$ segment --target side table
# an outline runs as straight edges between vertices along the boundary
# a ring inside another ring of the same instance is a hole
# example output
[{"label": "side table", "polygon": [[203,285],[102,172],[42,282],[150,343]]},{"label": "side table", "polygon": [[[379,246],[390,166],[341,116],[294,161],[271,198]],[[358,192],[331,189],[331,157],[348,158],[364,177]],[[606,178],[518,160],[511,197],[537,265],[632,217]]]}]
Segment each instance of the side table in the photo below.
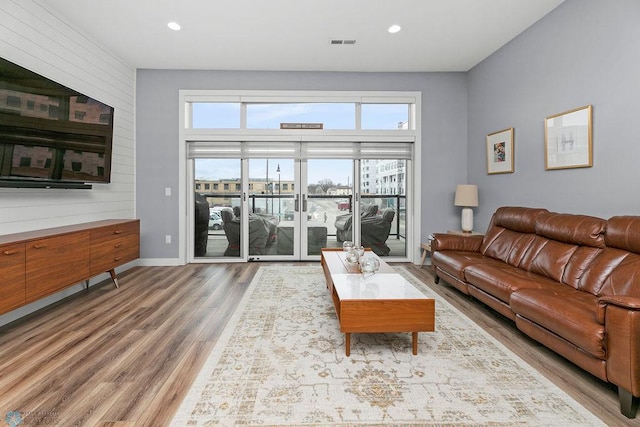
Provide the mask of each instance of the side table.
[{"label": "side table", "polygon": [[466,236],[476,236],[483,235],[483,233],[478,232],[474,231],[470,232],[465,232],[461,230],[447,230],[447,234],[452,234]]},{"label": "side table", "polygon": [[422,253],[420,267],[422,267],[425,261],[427,254],[431,252],[431,246],[430,241],[424,243],[423,244],[422,242],[420,246],[423,251]]}]

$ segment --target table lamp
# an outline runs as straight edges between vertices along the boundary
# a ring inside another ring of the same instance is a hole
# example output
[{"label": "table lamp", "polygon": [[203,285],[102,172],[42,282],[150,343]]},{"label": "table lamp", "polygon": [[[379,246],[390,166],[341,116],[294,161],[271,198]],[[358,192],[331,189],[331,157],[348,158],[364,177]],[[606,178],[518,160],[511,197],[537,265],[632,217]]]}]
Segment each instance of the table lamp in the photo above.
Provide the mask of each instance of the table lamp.
[{"label": "table lamp", "polygon": [[461,227],[463,232],[467,233],[471,233],[473,229],[473,210],[470,208],[478,206],[478,192],[477,185],[471,185],[465,184],[463,185],[457,185],[455,196],[454,206],[463,206],[461,217]]}]

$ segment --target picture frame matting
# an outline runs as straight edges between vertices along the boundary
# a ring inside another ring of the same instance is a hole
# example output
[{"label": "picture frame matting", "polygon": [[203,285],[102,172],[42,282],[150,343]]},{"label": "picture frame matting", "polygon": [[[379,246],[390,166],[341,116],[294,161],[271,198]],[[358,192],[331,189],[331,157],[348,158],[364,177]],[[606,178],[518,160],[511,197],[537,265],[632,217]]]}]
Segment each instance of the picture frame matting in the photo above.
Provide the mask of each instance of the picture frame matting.
[{"label": "picture frame matting", "polygon": [[593,167],[592,120],[592,106],[588,105],[545,118],[545,170]]},{"label": "picture frame matting", "polygon": [[491,133],[487,135],[486,142],[487,170],[487,174],[501,174],[514,172],[514,128],[508,128],[503,130]]}]

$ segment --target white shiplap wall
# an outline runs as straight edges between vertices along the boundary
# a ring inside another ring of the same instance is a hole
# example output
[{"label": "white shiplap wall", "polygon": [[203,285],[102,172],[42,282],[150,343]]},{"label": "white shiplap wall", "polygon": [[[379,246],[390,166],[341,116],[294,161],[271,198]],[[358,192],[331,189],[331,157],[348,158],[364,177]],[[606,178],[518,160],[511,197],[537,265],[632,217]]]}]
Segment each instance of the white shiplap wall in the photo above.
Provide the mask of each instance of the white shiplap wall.
[{"label": "white shiplap wall", "polygon": [[[76,29],[53,11],[32,0],[0,0],[0,56],[15,63],[115,107],[111,184],[94,184],[92,190],[35,189],[0,188],[0,235],[112,218],[135,218],[135,69],[122,61]],[[9,313],[0,316],[1,326],[82,289],[82,285],[76,285],[59,293]],[[107,277],[103,276],[92,279],[92,284]]]},{"label": "white shiplap wall", "polygon": [[35,189],[12,189],[0,188],[0,235],[110,218],[135,218],[135,146],[134,142],[135,120],[135,69],[122,61],[76,29],[53,11],[33,0],[1,0],[0,5],[0,56],[64,85],[79,91],[115,107],[111,184],[94,184],[92,190]]}]

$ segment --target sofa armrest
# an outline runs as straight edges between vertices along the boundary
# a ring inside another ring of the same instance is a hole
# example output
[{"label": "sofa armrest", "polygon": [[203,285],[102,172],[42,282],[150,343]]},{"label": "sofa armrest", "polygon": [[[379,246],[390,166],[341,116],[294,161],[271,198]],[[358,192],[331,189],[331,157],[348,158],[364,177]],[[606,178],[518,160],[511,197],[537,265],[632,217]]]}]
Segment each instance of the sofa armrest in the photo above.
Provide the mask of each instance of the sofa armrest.
[{"label": "sofa armrest", "polygon": [[479,235],[466,236],[454,234],[438,233],[434,233],[431,245],[432,252],[438,251],[451,250],[474,252],[479,252],[483,240],[483,236]]},{"label": "sofa armrest", "polygon": [[628,296],[603,296],[598,299],[598,304],[597,321],[601,324],[605,324],[606,310],[609,305],[620,307],[624,309],[633,310],[640,310],[640,298],[636,297]]},{"label": "sofa armrest", "polygon": [[598,320],[603,317],[605,330],[605,346],[607,355],[606,362],[607,380],[634,396],[640,396],[640,298],[636,297],[616,296],[608,296],[599,298]]}]

